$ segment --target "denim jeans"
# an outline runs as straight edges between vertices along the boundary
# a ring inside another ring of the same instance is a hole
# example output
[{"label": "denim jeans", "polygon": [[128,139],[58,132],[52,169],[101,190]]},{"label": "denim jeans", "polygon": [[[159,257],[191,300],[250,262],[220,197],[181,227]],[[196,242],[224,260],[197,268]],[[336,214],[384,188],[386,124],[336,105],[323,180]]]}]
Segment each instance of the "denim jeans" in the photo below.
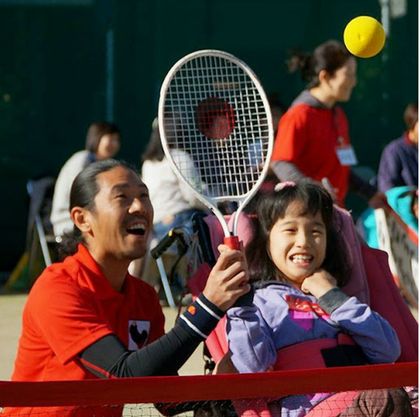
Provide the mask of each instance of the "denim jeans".
[{"label": "denim jeans", "polygon": [[199,209],[190,209],[177,213],[172,223],[166,224],[159,222],[154,225],[154,236],[159,242],[172,228],[181,227],[188,233],[192,234],[192,225],[191,218],[193,214],[200,211]]}]

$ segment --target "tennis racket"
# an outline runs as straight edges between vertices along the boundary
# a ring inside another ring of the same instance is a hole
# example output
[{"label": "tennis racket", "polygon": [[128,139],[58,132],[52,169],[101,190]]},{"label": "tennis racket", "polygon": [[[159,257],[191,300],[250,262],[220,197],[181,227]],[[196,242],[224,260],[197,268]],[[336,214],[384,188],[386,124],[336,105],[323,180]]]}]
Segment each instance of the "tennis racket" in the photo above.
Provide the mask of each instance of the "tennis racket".
[{"label": "tennis racket", "polygon": [[[190,186],[199,200],[213,212],[222,226],[225,237],[224,243],[233,248],[239,248],[239,242],[236,231],[240,214],[261,185],[269,167],[273,144],[273,128],[269,104],[262,86],[253,72],[245,63],[229,53],[216,50],[202,50],[190,54],[179,60],[170,70],[165,78],[161,88],[158,112],[159,128],[163,149],[175,172],[181,180]],[[231,231],[217,204],[227,201],[237,202],[238,207],[234,215],[232,230]]]}]

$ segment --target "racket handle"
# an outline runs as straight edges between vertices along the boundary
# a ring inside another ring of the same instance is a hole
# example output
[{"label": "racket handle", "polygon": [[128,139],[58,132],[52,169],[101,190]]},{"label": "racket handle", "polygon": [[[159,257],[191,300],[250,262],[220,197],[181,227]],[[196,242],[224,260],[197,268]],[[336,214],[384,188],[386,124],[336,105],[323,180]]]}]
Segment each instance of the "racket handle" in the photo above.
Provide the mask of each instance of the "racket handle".
[{"label": "racket handle", "polygon": [[235,249],[239,250],[241,246],[240,247],[240,242],[238,236],[230,236],[228,237],[224,237],[224,244],[230,248],[231,249]]}]

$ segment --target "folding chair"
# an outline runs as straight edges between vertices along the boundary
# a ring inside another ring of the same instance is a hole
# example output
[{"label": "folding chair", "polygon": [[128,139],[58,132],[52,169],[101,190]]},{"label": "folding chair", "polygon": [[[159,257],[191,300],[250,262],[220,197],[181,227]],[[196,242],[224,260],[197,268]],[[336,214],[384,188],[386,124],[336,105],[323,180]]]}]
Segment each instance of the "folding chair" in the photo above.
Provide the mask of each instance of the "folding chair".
[{"label": "folding chair", "polygon": [[37,180],[29,180],[27,183],[27,190],[30,200],[28,219],[26,243],[27,251],[29,255],[29,271],[32,271],[38,255],[38,247],[40,247],[44,264],[48,266],[52,263],[51,246],[55,245],[55,238],[49,218],[51,207],[52,193],[55,180],[53,177],[44,177]]}]

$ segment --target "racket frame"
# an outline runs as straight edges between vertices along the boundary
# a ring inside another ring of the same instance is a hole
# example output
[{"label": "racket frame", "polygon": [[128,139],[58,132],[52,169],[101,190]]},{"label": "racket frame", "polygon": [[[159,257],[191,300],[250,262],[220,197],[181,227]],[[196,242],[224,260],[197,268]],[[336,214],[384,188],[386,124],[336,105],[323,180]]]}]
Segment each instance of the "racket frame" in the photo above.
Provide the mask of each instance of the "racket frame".
[{"label": "racket frame", "polygon": [[[229,53],[223,51],[211,49],[206,49],[191,53],[178,60],[172,67],[167,74],[163,82],[160,92],[158,111],[159,130],[163,149],[165,154],[178,178],[192,189],[198,200],[211,210],[217,218],[222,226],[226,239],[237,235],[238,222],[240,214],[258,190],[263,182],[270,166],[271,155],[273,150],[274,134],[270,106],[264,90],[259,80],[255,74],[246,63]],[[221,196],[215,197],[205,196],[196,190],[184,176],[175,163],[172,158],[169,146],[166,139],[164,123],[165,119],[164,115],[166,99],[168,88],[179,69],[183,67],[187,62],[205,56],[217,57],[228,60],[241,68],[249,77],[258,91],[265,110],[268,128],[268,142],[267,151],[263,167],[257,181],[245,195],[237,196]],[[234,214],[232,231],[230,231],[227,221],[217,206],[217,202],[233,201],[238,203],[238,207]]]}]

